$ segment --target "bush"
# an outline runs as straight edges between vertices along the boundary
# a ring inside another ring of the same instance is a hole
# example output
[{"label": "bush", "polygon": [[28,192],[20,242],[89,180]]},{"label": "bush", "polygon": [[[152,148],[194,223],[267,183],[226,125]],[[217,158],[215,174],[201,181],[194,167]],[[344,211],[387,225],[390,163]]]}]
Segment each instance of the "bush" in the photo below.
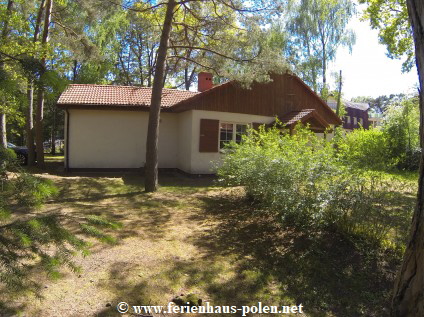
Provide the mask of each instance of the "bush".
[{"label": "bush", "polygon": [[338,149],[338,156],[344,165],[363,169],[386,170],[392,168],[396,162],[390,155],[389,140],[386,134],[380,130],[372,128],[368,130],[362,129],[356,129],[351,132],[347,132],[345,136],[336,139],[336,145]]},{"label": "bush", "polygon": [[2,180],[6,177],[6,172],[11,166],[15,165],[17,158],[16,154],[13,150],[5,148],[0,147],[0,173]]},{"label": "bush", "polygon": [[273,128],[266,132],[262,126],[259,132],[251,131],[251,135],[245,138],[242,144],[230,144],[231,150],[225,157],[222,166],[218,169],[218,174],[224,183],[228,185],[243,185],[248,195],[260,202],[266,207],[278,213],[285,222],[295,223],[299,225],[308,225],[317,224],[322,221],[321,207],[326,199],[323,194],[328,178],[338,173],[339,167],[333,156],[333,149],[330,143],[317,138],[315,134],[304,128],[296,130],[295,135],[281,134],[277,128]]},{"label": "bush", "polygon": [[421,158],[421,152],[422,154],[421,148],[414,148],[416,149],[407,150],[404,155],[400,156],[397,164],[397,168],[403,170],[414,171],[418,171]]},{"label": "bush", "polygon": [[385,113],[382,129],[389,141],[388,147],[392,158],[396,161],[396,166],[401,169],[414,170],[418,170],[420,156],[419,125],[420,120],[419,107],[419,99],[417,95],[413,97],[406,98],[399,102],[390,105]]},{"label": "bush", "polygon": [[10,163],[16,160],[17,159],[16,154],[12,149],[9,149],[0,147],[0,163]]},{"label": "bush", "polygon": [[[396,216],[400,212],[406,215],[404,204],[398,208],[397,196],[393,188],[394,181],[386,179],[376,172],[372,174],[342,164],[351,161],[345,156],[337,154],[333,144],[317,137],[311,132],[303,128],[297,129],[295,135],[282,134],[276,127],[269,130],[262,128],[258,132],[252,130],[242,144],[230,144],[221,166],[218,170],[220,181],[229,186],[244,186],[247,195],[257,202],[266,210],[271,212],[286,225],[309,230],[336,230],[350,236],[359,235],[382,242],[391,234],[392,222],[386,220],[392,215]],[[373,131],[368,134],[361,130],[362,144],[371,144],[381,135]],[[359,165],[363,152],[356,150],[350,157],[356,158]],[[350,138],[346,144],[354,146],[353,140],[358,140],[358,135],[354,134],[355,138]],[[396,232],[403,236],[406,227]]]}]

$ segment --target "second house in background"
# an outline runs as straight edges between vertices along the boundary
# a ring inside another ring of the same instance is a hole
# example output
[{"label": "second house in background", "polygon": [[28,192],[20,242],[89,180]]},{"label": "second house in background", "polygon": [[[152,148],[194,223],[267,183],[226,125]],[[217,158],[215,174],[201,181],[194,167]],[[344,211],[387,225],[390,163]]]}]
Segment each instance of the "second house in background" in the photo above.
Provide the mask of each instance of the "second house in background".
[{"label": "second house in background", "polygon": [[[369,114],[368,112],[369,108],[369,104],[365,103],[360,103],[343,100],[342,102],[345,108],[346,112],[343,119],[343,129],[350,131],[362,127],[365,129],[368,129],[370,125],[369,118]],[[330,97],[327,103],[335,111],[337,106],[337,101],[333,98]]]}]

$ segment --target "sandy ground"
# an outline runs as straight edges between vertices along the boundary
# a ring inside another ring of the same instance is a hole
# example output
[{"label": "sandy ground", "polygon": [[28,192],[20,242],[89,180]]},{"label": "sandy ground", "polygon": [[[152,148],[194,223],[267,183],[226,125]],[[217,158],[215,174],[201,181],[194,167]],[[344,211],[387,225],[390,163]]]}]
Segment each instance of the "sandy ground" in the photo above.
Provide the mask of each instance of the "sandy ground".
[{"label": "sandy ground", "polygon": [[[37,296],[31,295],[14,299],[13,306],[17,309],[12,313],[5,313],[20,316],[73,316],[138,316],[130,306],[128,314],[120,314],[116,308],[118,303],[125,302],[131,305],[166,305],[177,295],[195,294],[204,301],[213,301],[220,297],[221,304],[225,303],[225,296],[215,295],[236,277],[238,269],[236,260],[231,255],[216,253],[205,242],[209,235],[220,222],[203,212],[210,199],[214,201],[224,190],[202,187],[203,180],[185,179],[182,190],[164,186],[158,193],[146,194],[136,186],[125,184],[125,180],[119,177],[65,177],[43,174],[42,177],[48,178],[57,184],[61,190],[59,198],[46,204],[40,212],[47,213],[53,212],[62,214],[67,226],[78,232],[78,226],[66,218],[78,219],[90,214],[102,216],[122,224],[122,229],[108,232],[118,241],[113,245],[105,244],[91,238],[91,254],[85,257],[78,255],[73,259],[81,269],[81,273],[75,273],[65,267],[62,269],[63,277],[55,281],[50,280],[40,273],[33,277],[43,286]],[[226,305],[234,304],[231,298],[227,298]],[[157,316],[164,314],[151,314]]]}]

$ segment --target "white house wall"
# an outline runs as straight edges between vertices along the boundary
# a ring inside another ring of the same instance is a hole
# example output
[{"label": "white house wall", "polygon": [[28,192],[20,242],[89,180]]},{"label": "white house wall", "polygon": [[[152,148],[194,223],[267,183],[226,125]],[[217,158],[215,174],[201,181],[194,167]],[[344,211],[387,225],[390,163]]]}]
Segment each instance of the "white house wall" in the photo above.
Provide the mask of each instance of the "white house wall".
[{"label": "white house wall", "polygon": [[[180,137],[178,132],[179,128],[179,124],[178,115],[171,113],[161,113],[158,151],[159,161],[159,168],[177,168],[179,159],[179,139]],[[145,148],[146,139],[145,137],[143,141],[143,145]],[[146,132],[147,134],[147,127]]]},{"label": "white house wall", "polygon": [[192,150],[192,146],[193,126],[192,121],[193,111],[187,111],[178,114],[178,131],[178,162],[177,167],[184,172],[191,173]]},{"label": "white house wall", "polygon": [[[95,110],[69,109],[69,138],[67,137],[69,149],[65,154],[69,160],[69,168],[139,168],[145,165],[147,127],[148,119],[148,112],[111,110]],[[214,173],[223,155],[219,151],[210,153],[199,153],[200,131],[200,119],[213,119],[223,122],[247,124],[258,123],[268,124],[274,121],[275,117],[212,111],[192,110],[180,113],[161,113],[159,144],[159,168],[177,168],[188,173],[197,174],[207,174]]]},{"label": "white house wall", "polygon": [[[69,109],[69,135],[68,142],[69,168],[139,168],[145,166],[145,149],[147,132],[148,112],[104,110],[91,110]],[[178,133],[174,133],[178,128],[177,116],[173,114],[162,113],[161,118],[159,144],[159,168],[176,168],[178,141]]]}]

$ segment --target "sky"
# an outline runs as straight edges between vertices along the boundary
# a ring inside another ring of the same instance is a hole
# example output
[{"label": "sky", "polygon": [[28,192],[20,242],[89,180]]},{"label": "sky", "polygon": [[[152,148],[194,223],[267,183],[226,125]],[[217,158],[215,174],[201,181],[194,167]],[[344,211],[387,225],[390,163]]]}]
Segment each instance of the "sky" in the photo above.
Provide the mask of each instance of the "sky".
[{"label": "sky", "polygon": [[385,55],[387,51],[385,46],[378,43],[378,31],[371,29],[368,21],[360,21],[359,15],[350,21],[348,27],[354,30],[356,34],[356,43],[353,47],[351,55],[347,48],[339,48],[336,57],[335,61],[330,64],[328,72],[329,78],[329,83],[335,88],[334,84],[335,80],[331,73],[342,70],[343,82],[342,92],[345,99],[349,100],[353,97],[360,96],[366,96],[377,97],[381,95],[387,95],[401,93],[415,93],[418,81],[418,77],[415,67],[408,73],[402,74],[401,70],[402,60],[392,60]]}]

